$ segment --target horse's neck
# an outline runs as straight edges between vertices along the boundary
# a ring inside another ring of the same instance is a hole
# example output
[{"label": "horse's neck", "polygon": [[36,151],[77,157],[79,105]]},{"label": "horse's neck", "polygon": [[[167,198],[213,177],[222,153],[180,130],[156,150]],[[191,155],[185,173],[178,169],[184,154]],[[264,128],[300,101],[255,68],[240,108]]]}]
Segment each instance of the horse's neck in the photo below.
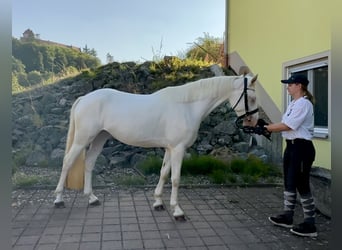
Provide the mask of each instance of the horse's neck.
[{"label": "horse's neck", "polygon": [[202,108],[200,104],[199,106],[200,110],[199,112],[203,114],[201,114],[202,120],[210,114],[214,109],[220,105],[225,101],[228,99],[226,98],[222,98],[218,99],[210,99],[201,101],[203,102]]},{"label": "horse's neck", "polygon": [[213,90],[212,94],[207,96],[207,98],[202,99],[199,103],[198,108],[198,112],[202,113],[201,115],[203,120],[206,116],[207,116],[217,107],[229,99],[233,90],[233,83],[231,78],[217,78],[213,83],[207,86],[212,92]]}]

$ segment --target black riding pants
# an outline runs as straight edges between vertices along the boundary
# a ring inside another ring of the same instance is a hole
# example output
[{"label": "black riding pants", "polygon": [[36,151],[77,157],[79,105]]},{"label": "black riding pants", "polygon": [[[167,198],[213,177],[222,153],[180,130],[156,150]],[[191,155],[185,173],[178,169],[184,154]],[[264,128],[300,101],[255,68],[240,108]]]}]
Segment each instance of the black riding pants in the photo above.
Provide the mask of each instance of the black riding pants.
[{"label": "black riding pants", "polygon": [[285,190],[294,193],[298,191],[301,196],[310,194],[310,172],[313,162],[315,158],[315,149],[312,141],[301,139],[296,139],[294,140],[286,140],[286,147],[284,153],[283,162],[284,180]]}]

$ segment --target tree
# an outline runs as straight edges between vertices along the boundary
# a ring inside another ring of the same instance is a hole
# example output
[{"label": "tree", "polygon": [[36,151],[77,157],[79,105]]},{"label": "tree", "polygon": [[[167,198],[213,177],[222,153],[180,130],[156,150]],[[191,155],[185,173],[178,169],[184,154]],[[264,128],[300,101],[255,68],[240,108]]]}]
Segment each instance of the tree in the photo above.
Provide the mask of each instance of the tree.
[{"label": "tree", "polygon": [[[22,41],[12,37],[12,71],[16,76],[18,83],[24,86],[28,86],[30,81],[27,78],[29,72],[36,71],[40,73],[40,77],[46,80],[52,74],[53,78],[55,75],[62,76],[75,73],[75,69],[80,70],[87,68],[95,68],[102,64],[96,56],[96,51],[93,49],[90,50],[87,46],[83,49],[88,53],[83,53],[79,51],[63,46],[36,41],[31,42],[29,41]],[[38,79],[38,74],[34,73],[30,77],[34,79]]]},{"label": "tree", "polygon": [[97,56],[97,53],[93,47],[93,50],[92,48],[88,54],[95,57]]},{"label": "tree", "polygon": [[68,64],[68,62],[64,48],[57,48],[55,53],[54,66],[54,73],[59,74],[57,73],[62,73],[64,71]]},{"label": "tree", "polygon": [[22,86],[26,87],[30,85],[28,80],[27,78],[27,74],[25,73],[20,73],[16,74],[18,84]]},{"label": "tree", "polygon": [[221,39],[210,36],[209,33],[204,33],[204,37],[199,37],[196,42],[193,42],[193,44],[190,49],[186,52],[186,57],[191,59],[195,59],[205,61],[210,61],[215,63],[219,63],[221,62],[222,52],[222,47],[223,43]]},{"label": "tree", "polygon": [[88,50],[87,44],[86,44],[82,51],[84,53],[88,54],[89,52],[89,48]]},{"label": "tree", "polygon": [[94,48],[90,49],[86,46],[88,45],[85,45],[85,49],[84,47],[82,52],[89,55],[96,57],[97,55],[97,53],[95,49]]},{"label": "tree", "polygon": [[17,73],[25,73],[25,66],[21,61],[16,58],[12,56],[12,72]]},{"label": "tree", "polygon": [[106,62],[108,63],[112,63],[114,61],[114,57],[109,53],[107,53],[106,58]]},{"label": "tree", "polygon": [[13,56],[21,61],[26,67],[26,72],[29,72],[35,70],[40,71],[44,70],[43,59],[43,57],[38,47],[34,42],[32,43],[24,42],[26,43],[21,43],[21,45],[16,48],[12,48],[12,52]]}]

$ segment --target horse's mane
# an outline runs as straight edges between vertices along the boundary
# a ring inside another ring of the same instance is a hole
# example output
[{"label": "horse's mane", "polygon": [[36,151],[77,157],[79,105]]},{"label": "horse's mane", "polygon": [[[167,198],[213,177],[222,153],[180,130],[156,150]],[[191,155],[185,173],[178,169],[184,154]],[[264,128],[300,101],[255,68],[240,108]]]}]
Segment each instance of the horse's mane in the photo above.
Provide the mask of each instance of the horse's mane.
[{"label": "horse's mane", "polygon": [[190,102],[203,99],[209,97],[217,96],[224,91],[228,91],[231,87],[231,83],[240,76],[218,76],[220,77],[215,77],[202,79],[192,82],[187,83],[179,86],[167,87],[158,91],[154,93],[164,99],[172,99],[173,101],[184,102]]}]

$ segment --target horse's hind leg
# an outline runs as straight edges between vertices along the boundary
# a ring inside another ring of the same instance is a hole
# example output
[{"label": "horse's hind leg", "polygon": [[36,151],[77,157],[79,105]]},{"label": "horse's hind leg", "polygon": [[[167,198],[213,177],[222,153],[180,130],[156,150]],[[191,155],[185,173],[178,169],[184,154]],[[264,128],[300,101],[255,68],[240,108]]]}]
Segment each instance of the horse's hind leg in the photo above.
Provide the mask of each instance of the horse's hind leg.
[{"label": "horse's hind leg", "polygon": [[185,150],[185,149],[183,145],[178,145],[178,146],[173,149],[172,149],[170,157],[171,163],[171,175],[172,187],[170,200],[170,204],[171,208],[173,211],[173,215],[176,220],[185,220],[184,213],[182,209],[180,207],[178,203],[178,192],[180,181],[181,170],[181,166]]},{"label": "horse's hind leg", "polygon": [[171,167],[170,158],[170,151],[169,149],[165,149],[165,152],[162,167],[160,172],[160,176],[159,181],[156,187],[154,194],[155,201],[153,205],[154,209],[157,210],[164,210],[164,208],[162,198],[163,188],[166,181],[170,172]]},{"label": "horse's hind leg", "polygon": [[63,163],[63,165],[59,181],[56,188],[55,192],[56,196],[56,200],[54,202],[55,206],[58,207],[63,207],[64,205],[62,194],[63,192],[64,184],[66,180],[67,174],[69,170],[72,166],[73,164],[84,148],[84,146],[77,144],[73,144],[70,149],[68,153],[64,156]]},{"label": "horse's hind leg", "polygon": [[89,196],[89,204],[92,205],[99,205],[100,203],[97,197],[93,194],[92,187],[92,171],[94,167],[96,160],[98,156],[102,150],[103,146],[105,143],[111,136],[108,132],[104,131],[101,131],[95,138],[91,144],[86,154],[85,165],[85,177],[84,194],[88,196]]}]

